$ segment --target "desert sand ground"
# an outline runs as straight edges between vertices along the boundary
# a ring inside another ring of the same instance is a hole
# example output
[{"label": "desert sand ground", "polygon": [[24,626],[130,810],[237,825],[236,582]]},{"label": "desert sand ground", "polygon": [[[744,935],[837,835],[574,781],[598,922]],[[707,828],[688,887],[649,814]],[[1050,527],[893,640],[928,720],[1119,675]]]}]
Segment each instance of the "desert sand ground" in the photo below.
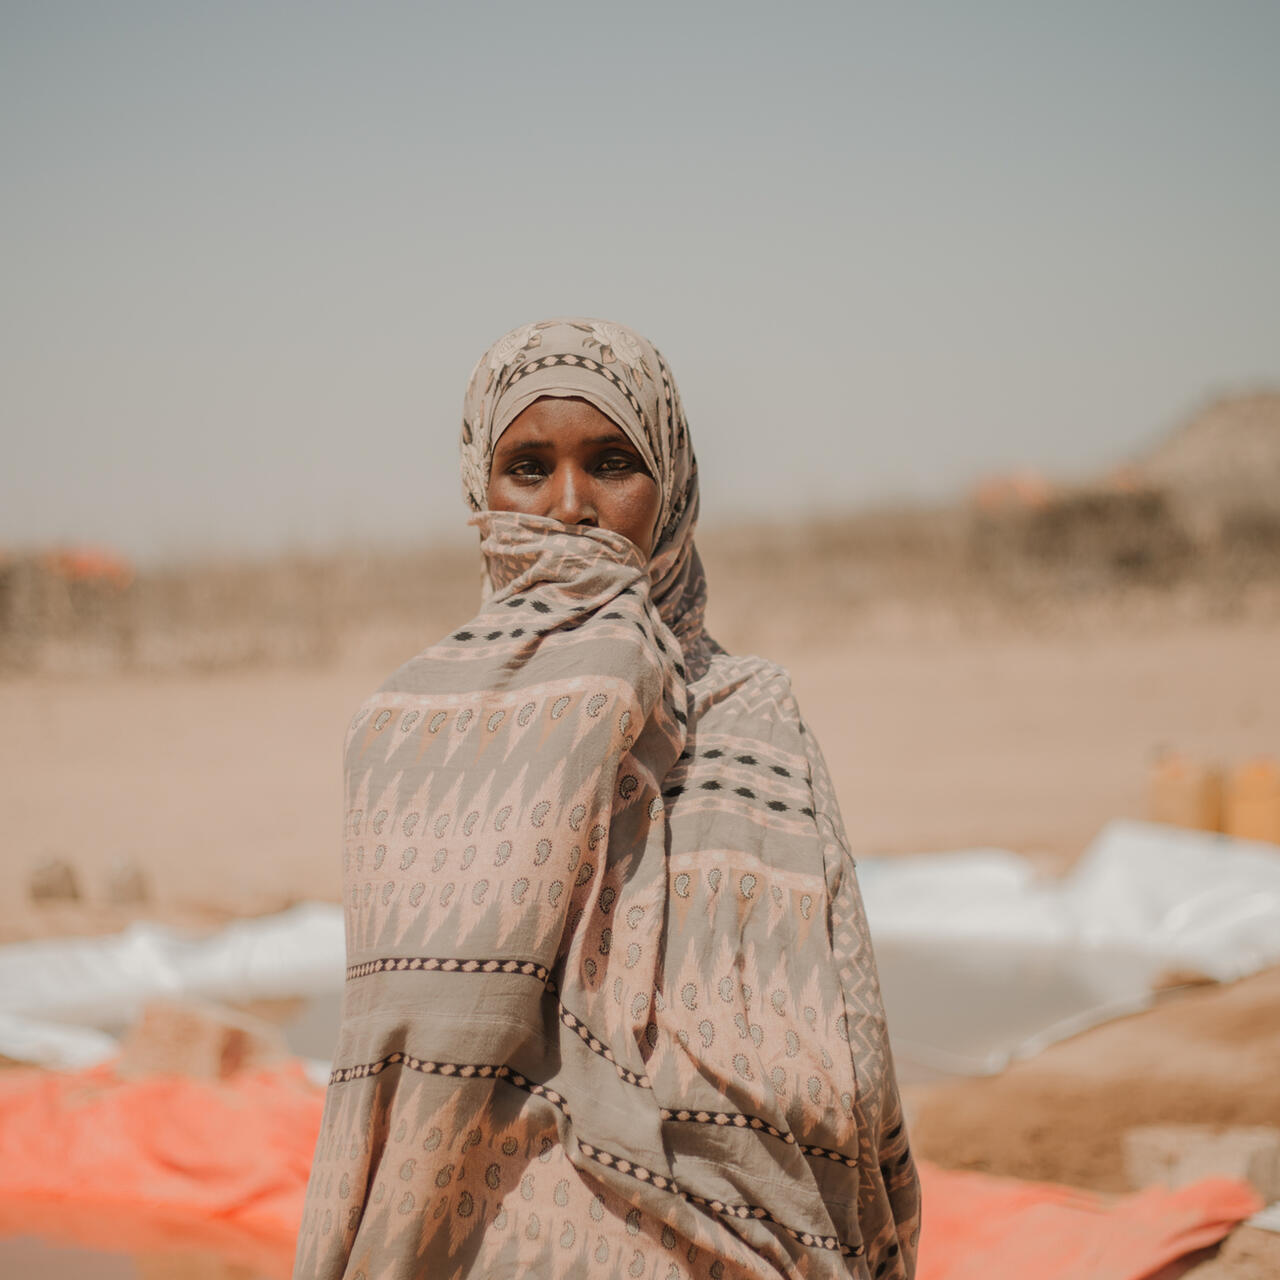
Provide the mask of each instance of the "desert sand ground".
[{"label": "desert sand ground", "polygon": [[[1274,679],[1278,627],[1268,620],[1230,623],[1199,621],[1093,632],[1077,623],[1041,633],[855,633],[846,642],[779,646],[769,654],[789,666],[798,698],[827,755],[855,851],[868,855],[995,845],[1070,859],[1111,816],[1142,816],[1148,765],[1162,746],[1225,762],[1280,748],[1280,683]],[[347,719],[360,702],[412,648],[398,652],[350,656],[331,665],[198,674],[22,677],[0,682],[0,767],[4,780],[7,860],[22,882],[41,861],[58,856],[74,865],[86,899],[104,901],[113,865],[128,860],[142,869],[160,905],[245,912],[308,897],[338,900],[339,753]],[[9,900],[0,914],[0,936],[11,939],[48,926],[24,904]]]}]

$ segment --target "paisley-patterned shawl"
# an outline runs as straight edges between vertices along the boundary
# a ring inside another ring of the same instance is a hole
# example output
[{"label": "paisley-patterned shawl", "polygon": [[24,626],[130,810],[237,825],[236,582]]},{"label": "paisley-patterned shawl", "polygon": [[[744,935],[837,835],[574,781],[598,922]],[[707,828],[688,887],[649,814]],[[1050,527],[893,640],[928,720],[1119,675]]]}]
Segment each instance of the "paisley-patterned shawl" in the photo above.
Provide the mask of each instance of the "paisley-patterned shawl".
[{"label": "paisley-patterned shawl", "polygon": [[[343,1023],[299,1241],[296,1277],[360,1280],[463,1277],[876,1277],[911,1277],[919,1222],[918,1186],[892,1070],[875,967],[853,865],[827,770],[778,666],[722,653],[703,630],[704,580],[693,541],[698,479],[678,394],[662,356],[635,333],[599,321],[559,321],[521,327],[495,345],[472,373],[463,426],[463,485],[481,533],[489,594],[477,618],[405,664],[358,711],[347,738],[345,872],[348,967]],[[630,541],[609,531],[482,509],[494,441],[521,410],[540,396],[581,396],[622,426],[662,489],[655,551],[648,563]]]}]

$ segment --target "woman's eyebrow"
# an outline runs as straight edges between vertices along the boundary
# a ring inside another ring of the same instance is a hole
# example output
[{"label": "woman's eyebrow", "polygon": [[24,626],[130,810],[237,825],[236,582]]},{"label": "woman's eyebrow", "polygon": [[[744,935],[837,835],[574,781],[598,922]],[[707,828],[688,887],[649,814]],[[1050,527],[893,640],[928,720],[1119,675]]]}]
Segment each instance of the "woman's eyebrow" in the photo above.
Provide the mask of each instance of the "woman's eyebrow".
[{"label": "woman's eyebrow", "polygon": [[500,453],[505,452],[518,452],[528,450],[546,450],[554,447],[553,442],[546,440],[538,440],[523,440],[515,442],[499,442],[495,451]]},{"label": "woman's eyebrow", "polygon": [[[503,444],[500,440],[496,452],[517,452],[529,450],[548,450],[555,447],[553,440],[527,439],[515,443]],[[584,442],[589,446],[602,446],[613,445],[634,448],[629,438],[620,433],[595,437]]]}]

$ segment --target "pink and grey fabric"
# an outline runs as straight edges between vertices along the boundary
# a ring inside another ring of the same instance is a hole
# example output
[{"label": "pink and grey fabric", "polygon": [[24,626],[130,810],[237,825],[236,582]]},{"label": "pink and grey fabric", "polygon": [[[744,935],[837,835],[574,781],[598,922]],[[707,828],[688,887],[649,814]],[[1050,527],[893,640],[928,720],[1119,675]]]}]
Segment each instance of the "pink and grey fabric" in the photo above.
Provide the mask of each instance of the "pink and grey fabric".
[{"label": "pink and grey fabric", "polygon": [[[911,1277],[919,1226],[919,1191],[892,1069],[875,967],[853,863],[823,758],[799,714],[784,671],[760,659],[728,656],[704,632],[705,581],[694,549],[698,476],[676,387],[662,356],[634,332],[596,320],[527,325],[498,341],[473,372],[463,420],[463,484],[481,534],[488,594],[476,618],[405,664],[357,712],[347,738],[344,860],[348,962],[343,1022],[299,1240],[296,1277],[408,1280],[412,1277],[645,1277],[651,1280],[745,1277]],[[657,545],[648,561],[621,535],[482,508],[494,441],[518,413],[540,396],[581,396],[612,418],[633,440],[663,491]]]}]

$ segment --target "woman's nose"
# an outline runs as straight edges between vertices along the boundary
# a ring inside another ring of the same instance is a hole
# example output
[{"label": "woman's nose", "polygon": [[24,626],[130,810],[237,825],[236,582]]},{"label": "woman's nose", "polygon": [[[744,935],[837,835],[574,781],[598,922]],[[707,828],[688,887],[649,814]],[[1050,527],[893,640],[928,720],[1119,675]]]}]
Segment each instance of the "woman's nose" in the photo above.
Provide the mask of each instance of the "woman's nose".
[{"label": "woman's nose", "polygon": [[593,499],[589,478],[574,468],[563,467],[556,472],[552,506],[548,514],[564,524],[598,526],[598,514]]}]

